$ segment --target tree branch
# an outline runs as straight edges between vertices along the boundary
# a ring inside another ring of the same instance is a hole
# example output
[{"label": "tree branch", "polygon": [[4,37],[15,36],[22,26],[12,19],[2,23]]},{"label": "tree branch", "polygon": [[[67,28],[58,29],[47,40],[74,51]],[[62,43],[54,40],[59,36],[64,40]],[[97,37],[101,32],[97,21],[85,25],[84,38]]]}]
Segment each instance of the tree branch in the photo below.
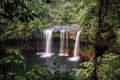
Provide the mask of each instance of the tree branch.
[{"label": "tree branch", "polygon": [[105,12],[102,17],[101,21],[103,21],[103,20],[105,17],[108,11],[108,0],[105,0]]}]

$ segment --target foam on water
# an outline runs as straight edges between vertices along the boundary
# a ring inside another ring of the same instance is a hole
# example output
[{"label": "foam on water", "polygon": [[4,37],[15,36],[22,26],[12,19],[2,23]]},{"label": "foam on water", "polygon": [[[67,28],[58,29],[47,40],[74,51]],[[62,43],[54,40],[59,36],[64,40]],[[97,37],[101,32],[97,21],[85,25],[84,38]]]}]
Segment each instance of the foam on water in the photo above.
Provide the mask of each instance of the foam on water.
[{"label": "foam on water", "polygon": [[53,56],[55,54],[53,53],[43,53],[40,57],[44,58]]},{"label": "foam on water", "polygon": [[78,57],[71,57],[66,60],[74,62],[81,60],[80,59],[79,55]]}]

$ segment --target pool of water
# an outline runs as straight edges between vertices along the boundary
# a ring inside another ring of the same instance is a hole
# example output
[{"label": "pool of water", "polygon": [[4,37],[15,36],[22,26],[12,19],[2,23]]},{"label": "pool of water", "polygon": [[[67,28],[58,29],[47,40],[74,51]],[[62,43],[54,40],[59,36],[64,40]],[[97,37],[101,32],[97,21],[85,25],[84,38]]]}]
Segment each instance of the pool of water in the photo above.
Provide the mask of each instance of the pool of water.
[{"label": "pool of water", "polygon": [[25,58],[26,58],[26,62],[27,66],[26,65],[26,70],[24,70],[19,66],[21,65],[14,65],[12,69],[12,70],[16,72],[20,72],[24,73],[30,70],[31,70],[33,65],[42,65],[46,64],[50,66],[53,66],[53,62],[56,58],[57,59],[60,61],[60,69],[63,70],[66,68],[64,67],[70,66],[68,67],[75,68],[79,69],[80,67],[80,63],[85,61],[88,59],[81,57],[80,56],[80,60],[76,61],[71,62],[73,61],[68,61],[68,58],[72,56],[58,56],[58,54],[54,54],[53,56],[49,57],[42,58],[41,55],[42,54],[35,54],[38,52],[34,50],[35,51],[31,50],[24,50],[26,51],[22,51]]}]

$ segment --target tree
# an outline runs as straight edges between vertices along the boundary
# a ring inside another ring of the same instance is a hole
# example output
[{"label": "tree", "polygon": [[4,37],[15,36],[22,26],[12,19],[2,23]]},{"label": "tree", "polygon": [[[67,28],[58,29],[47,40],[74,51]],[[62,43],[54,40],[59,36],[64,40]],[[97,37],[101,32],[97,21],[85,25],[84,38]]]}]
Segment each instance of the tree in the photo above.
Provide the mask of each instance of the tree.
[{"label": "tree", "polygon": [[[95,50],[94,63],[94,69],[92,73],[91,72],[90,80],[98,80],[97,75],[97,71],[96,73],[97,67],[98,65],[99,67],[99,64],[102,60],[102,56],[106,51],[111,52],[113,47],[110,46],[115,46],[116,48],[117,49],[120,44],[117,41],[118,38],[116,32],[117,30],[115,29],[118,29],[118,25],[120,24],[120,20],[117,18],[120,16],[119,14],[120,10],[119,12],[120,5],[118,0],[115,1],[111,0],[96,0],[98,1],[92,0],[81,0],[80,3],[85,4],[81,6],[81,11],[80,15],[77,20],[78,20],[79,25],[83,27],[83,28],[88,25],[91,25],[91,30],[90,34],[91,33],[93,38],[92,42],[91,42]],[[101,58],[99,61],[98,58]],[[76,1],[75,1],[76,3],[78,2]],[[115,53],[117,52],[112,52]],[[119,44],[119,45],[116,45],[118,44]]]}]

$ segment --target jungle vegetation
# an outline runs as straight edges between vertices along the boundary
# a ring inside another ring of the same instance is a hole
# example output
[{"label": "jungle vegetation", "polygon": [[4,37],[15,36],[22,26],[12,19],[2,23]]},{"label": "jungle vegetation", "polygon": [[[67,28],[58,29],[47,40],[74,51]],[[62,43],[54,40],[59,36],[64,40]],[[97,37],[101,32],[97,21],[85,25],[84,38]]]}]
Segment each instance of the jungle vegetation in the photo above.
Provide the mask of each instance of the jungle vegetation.
[{"label": "jungle vegetation", "polygon": [[[0,56],[0,80],[120,80],[120,26],[120,0],[0,0]],[[6,47],[4,44],[6,39],[29,39],[35,37],[36,37],[38,29],[49,27],[53,25],[64,25],[69,24],[76,24],[80,26],[83,31],[81,41],[83,41],[87,43],[90,47],[88,51],[93,52],[94,56],[90,61],[79,64],[84,66],[84,68],[78,69],[73,69],[73,70],[66,68],[65,71],[60,71],[59,68],[59,61],[56,60],[52,63],[56,66],[53,66],[54,71],[52,74],[46,67],[51,67],[46,65],[42,67],[40,66],[34,66],[32,70],[28,72],[27,71],[24,75],[18,72],[18,73],[11,72],[10,69],[15,64],[21,64],[21,66],[25,69],[26,64],[24,56],[23,56],[21,51],[17,50],[6,50],[7,45]]]}]

